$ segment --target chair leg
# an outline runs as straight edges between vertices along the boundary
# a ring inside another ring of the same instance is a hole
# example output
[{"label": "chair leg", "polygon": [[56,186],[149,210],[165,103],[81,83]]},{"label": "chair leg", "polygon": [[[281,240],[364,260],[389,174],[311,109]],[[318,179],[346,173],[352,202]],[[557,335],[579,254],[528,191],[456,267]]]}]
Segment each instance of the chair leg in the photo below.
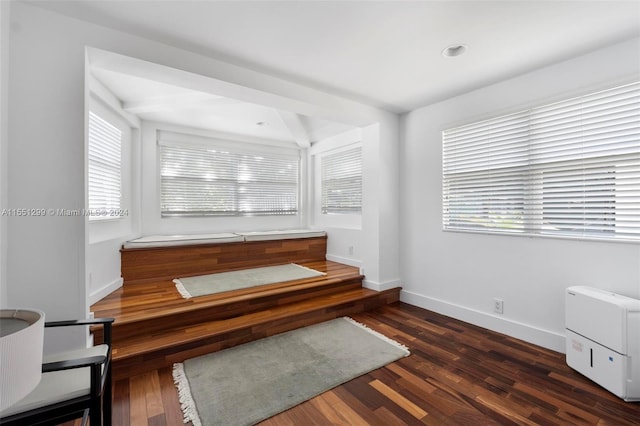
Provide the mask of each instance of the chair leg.
[{"label": "chair leg", "polygon": [[112,380],[111,369],[108,365],[108,369],[104,387],[103,402],[103,408],[104,426],[112,426]]},{"label": "chair leg", "polygon": [[87,426],[89,418],[89,409],[85,409],[87,410],[84,410],[83,415],[81,422],[81,425],[83,426]]},{"label": "chair leg", "polygon": [[101,398],[97,398],[96,400],[92,402],[90,409],[90,422],[91,426],[103,426],[102,411],[102,407]]},{"label": "chair leg", "polygon": [[90,422],[91,426],[102,426],[103,424],[102,402],[101,381],[101,367],[98,365],[92,365],[91,368],[91,390],[90,388],[91,400],[89,410]]}]

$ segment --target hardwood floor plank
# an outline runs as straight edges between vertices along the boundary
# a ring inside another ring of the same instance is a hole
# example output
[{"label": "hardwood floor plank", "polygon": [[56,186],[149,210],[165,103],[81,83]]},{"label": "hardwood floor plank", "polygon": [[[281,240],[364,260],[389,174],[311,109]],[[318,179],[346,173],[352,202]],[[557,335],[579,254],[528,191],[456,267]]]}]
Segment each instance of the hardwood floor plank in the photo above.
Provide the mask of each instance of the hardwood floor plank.
[{"label": "hardwood floor plank", "polygon": [[[417,425],[423,423],[417,419],[410,413],[406,411],[399,405],[368,384],[372,381],[373,377],[367,374],[359,377],[349,382],[344,385],[344,391],[337,389],[337,393],[351,404],[356,400],[363,403],[369,407],[368,413],[364,411],[360,412],[362,416],[371,416],[371,412],[383,406],[390,410],[393,414],[401,419],[406,423],[410,425]],[[380,419],[376,419],[369,422],[370,423],[380,424]]]},{"label": "hardwood floor plank", "polygon": [[377,379],[369,383],[370,387],[371,386],[401,407],[406,411],[416,418],[420,420],[428,414],[427,412],[423,410],[404,396],[397,392],[389,386]]},{"label": "hardwood floor plank", "polygon": [[305,402],[297,406],[297,410],[292,410],[288,413],[289,417],[295,425],[320,426],[327,424],[326,423],[321,414],[311,403]]},{"label": "hardwood floor plank", "polygon": [[149,418],[147,424],[150,426],[168,426],[164,414],[160,414]]},{"label": "hardwood floor plank", "polygon": [[341,415],[339,411],[334,404],[330,403],[326,395],[332,392],[327,392],[309,401],[310,404],[314,406],[325,420],[327,424],[336,425],[340,425],[345,423],[346,419]]},{"label": "hardwood floor plank", "polygon": [[130,383],[130,398],[129,402],[130,410],[130,425],[141,426],[147,425],[149,416],[148,417],[145,389],[145,385],[146,375],[131,376]]},{"label": "hardwood floor plank", "polygon": [[118,380],[113,383],[113,421],[114,425],[125,425],[130,423],[130,383],[128,379],[123,380]]},{"label": "hardwood floor plank", "polygon": [[584,409],[590,409],[589,404],[585,405],[583,401],[573,401],[570,403],[565,401],[564,395],[551,392],[547,389],[537,389],[525,383],[516,383],[514,387],[517,389],[522,390],[526,395],[530,395],[542,400],[549,400],[553,401],[553,405],[558,408],[561,412],[565,412],[569,414],[574,418],[579,419],[584,422],[594,424],[598,422],[599,417],[591,414]]},{"label": "hardwood floor plank", "polygon": [[337,424],[347,424],[357,426],[363,426],[371,424],[357,413],[358,412],[351,407],[340,398],[339,398],[337,394],[333,392],[328,392],[320,396],[322,400],[323,398],[335,411],[342,421]]},{"label": "hardwood floor plank", "polygon": [[395,425],[399,426],[406,425],[408,424],[406,423],[396,416],[390,411],[385,407],[380,407],[374,411],[375,415],[383,422],[388,425]]},{"label": "hardwood floor plank", "polygon": [[[354,314],[353,318],[378,331],[386,333],[410,348],[411,355],[335,388],[309,401],[262,422],[261,426],[336,425],[372,425],[376,426],[415,425],[544,425],[563,426],[567,425],[638,426],[640,422],[640,402],[626,403],[568,367],[565,362],[564,355],[403,303],[394,303],[366,313]],[[182,415],[170,368],[157,369],[157,383],[154,375],[143,374],[116,381],[114,387],[114,426],[142,426],[146,424],[164,424],[172,426],[182,424]],[[149,388],[156,395],[159,385],[163,414],[156,413],[155,402],[149,406],[144,395]]]},{"label": "hardwood floor plank", "polygon": [[172,373],[172,367],[167,367],[158,370],[159,381],[160,385],[163,410],[168,425],[178,425],[182,423],[183,419],[182,411],[170,409],[172,407],[180,406],[179,398],[174,383]]},{"label": "hardwood floor plank", "polygon": [[144,375],[145,391],[147,410],[147,414],[149,418],[160,416],[164,416],[164,411],[163,407],[162,394],[158,372],[157,369]]},{"label": "hardwood floor plank", "polygon": [[437,388],[428,384],[425,380],[413,374],[407,370],[403,368],[400,364],[396,363],[391,363],[385,368],[393,372],[399,376],[397,382],[405,386],[409,386],[410,385],[419,390],[427,394],[431,394],[438,389]]}]

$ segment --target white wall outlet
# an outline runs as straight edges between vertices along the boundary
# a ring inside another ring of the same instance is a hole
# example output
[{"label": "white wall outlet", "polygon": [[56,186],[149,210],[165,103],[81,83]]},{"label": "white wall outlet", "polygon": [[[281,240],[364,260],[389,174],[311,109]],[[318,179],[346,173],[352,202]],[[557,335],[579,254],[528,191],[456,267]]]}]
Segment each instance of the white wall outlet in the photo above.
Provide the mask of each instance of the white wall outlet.
[{"label": "white wall outlet", "polygon": [[348,253],[349,255],[353,255],[354,253],[354,246],[349,246],[348,249]]},{"label": "white wall outlet", "polygon": [[494,312],[499,314],[503,314],[504,302],[502,299],[498,298],[494,298],[493,300],[494,304]]}]

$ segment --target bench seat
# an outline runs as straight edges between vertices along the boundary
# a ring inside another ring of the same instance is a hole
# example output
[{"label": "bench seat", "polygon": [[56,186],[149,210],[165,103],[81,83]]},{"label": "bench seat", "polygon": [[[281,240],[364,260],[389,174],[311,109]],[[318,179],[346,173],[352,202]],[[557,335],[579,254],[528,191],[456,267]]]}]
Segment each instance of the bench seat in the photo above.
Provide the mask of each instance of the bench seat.
[{"label": "bench seat", "polygon": [[158,235],[146,236],[127,241],[123,244],[123,248],[127,249],[134,248],[142,248],[165,247],[201,244],[216,244],[234,242],[241,242],[245,239],[240,235],[233,233],[219,233],[215,234],[178,235]]},{"label": "bench seat", "polygon": [[217,244],[237,242],[264,241],[322,237],[326,236],[326,232],[306,229],[300,229],[296,230],[282,230],[260,231],[229,233],[201,234],[167,235],[156,235],[144,236],[127,241],[123,245],[124,249],[164,247],[209,244]]}]

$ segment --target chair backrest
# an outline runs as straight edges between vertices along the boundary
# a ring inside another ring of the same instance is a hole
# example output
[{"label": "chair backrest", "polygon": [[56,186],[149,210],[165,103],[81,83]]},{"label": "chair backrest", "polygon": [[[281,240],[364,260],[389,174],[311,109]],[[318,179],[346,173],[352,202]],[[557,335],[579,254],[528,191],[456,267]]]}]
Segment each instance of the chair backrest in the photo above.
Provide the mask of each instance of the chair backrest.
[{"label": "chair backrest", "polygon": [[[93,326],[102,326],[103,343],[93,347],[57,355],[48,359],[43,365],[43,378],[34,391],[21,401],[0,413],[0,424],[5,426],[20,425],[53,425],[78,418],[83,416],[83,425],[89,417],[92,426],[111,425],[112,417],[111,347],[113,318],[97,318],[95,319],[49,322],[44,327]],[[85,386],[87,373],[89,377],[89,389]]]}]

